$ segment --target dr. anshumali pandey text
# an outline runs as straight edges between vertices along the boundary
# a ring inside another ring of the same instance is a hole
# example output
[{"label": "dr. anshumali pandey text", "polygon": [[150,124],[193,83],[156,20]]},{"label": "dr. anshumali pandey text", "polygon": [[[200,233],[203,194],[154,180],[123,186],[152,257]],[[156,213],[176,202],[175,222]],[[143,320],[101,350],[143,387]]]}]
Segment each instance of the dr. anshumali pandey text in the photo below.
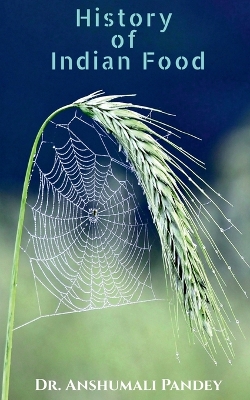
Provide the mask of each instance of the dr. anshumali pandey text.
[{"label": "dr. anshumali pandey text", "polygon": [[80,390],[91,391],[154,391],[159,390],[166,391],[171,390],[181,391],[185,390],[198,391],[219,391],[222,381],[210,380],[206,380],[202,381],[198,380],[177,381],[168,379],[161,379],[160,381],[152,380],[153,381],[146,380],[142,381],[102,380],[89,380],[77,381],[70,379],[64,387],[60,386],[58,382],[53,380],[36,379],[36,391],[51,390],[82,391]]}]

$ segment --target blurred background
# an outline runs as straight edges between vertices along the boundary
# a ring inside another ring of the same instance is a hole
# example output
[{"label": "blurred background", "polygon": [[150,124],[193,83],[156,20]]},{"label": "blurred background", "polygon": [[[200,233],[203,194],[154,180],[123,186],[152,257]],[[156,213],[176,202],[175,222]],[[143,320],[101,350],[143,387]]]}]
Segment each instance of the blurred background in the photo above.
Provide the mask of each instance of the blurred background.
[{"label": "blurred background", "polygon": [[[10,2],[4,0],[1,49],[2,58],[1,73],[0,219],[0,266],[1,274],[0,343],[1,361],[3,356],[12,259],[22,186],[29,155],[36,133],[47,116],[60,107],[99,89],[103,89],[108,94],[137,93],[134,103],[161,109],[177,116],[168,118],[169,124],[198,136],[202,142],[183,136],[179,144],[188,151],[206,163],[207,169],[198,171],[205,180],[234,205],[220,204],[226,214],[237,226],[242,234],[230,231],[230,237],[245,259],[250,262],[249,236],[250,216],[250,93],[249,89],[250,31],[250,3],[218,0],[197,1],[163,1],[147,2],[139,0],[134,5],[132,1],[79,1],[53,0],[45,4],[42,0],[21,2],[17,0]],[[197,342],[194,346],[188,342],[185,324],[180,319],[180,338],[178,342],[181,364],[176,359],[176,352],[167,302],[155,302],[99,311],[42,319],[16,331],[14,335],[10,391],[10,399],[115,399],[233,399],[248,400],[250,392],[249,304],[227,271],[217,264],[226,283],[228,296],[246,338],[231,324],[236,340],[234,345],[236,356],[231,367],[219,350],[217,367]],[[86,52],[97,50],[100,55],[117,57],[118,51],[110,46],[111,37],[116,34],[127,36],[132,28],[128,23],[124,29],[115,24],[112,28],[98,27],[76,28],[76,8],[93,10],[99,6],[100,16],[107,12],[117,13],[120,8],[128,15],[136,12],[144,16],[146,12],[173,13],[166,33],[158,33],[162,25],[158,22],[150,29],[142,25],[138,30],[133,51],[126,47],[119,54],[131,56],[131,71],[79,70],[51,71],[51,51],[75,59]],[[174,380],[222,380],[221,390],[217,392],[162,391],[150,392],[62,392],[35,391],[35,378],[54,379],[63,387],[70,379],[82,381],[86,379],[105,380],[160,380],[165,377]],[[154,51],[157,57],[167,55],[173,60],[182,55],[190,59],[205,51],[205,71],[196,71],[190,68],[183,71],[172,68],[164,72],[155,66],[144,72],[141,67],[141,55],[143,51]],[[36,307],[29,296],[35,289],[27,260],[22,260],[20,267],[20,282],[17,300],[17,321],[22,320]],[[211,225],[210,232],[230,262],[244,290],[249,291],[249,270],[229,244],[221,240],[220,232]],[[162,277],[162,265],[159,251],[155,248],[153,268],[156,290],[160,297],[166,297]],[[221,223],[219,213],[216,217]]]}]

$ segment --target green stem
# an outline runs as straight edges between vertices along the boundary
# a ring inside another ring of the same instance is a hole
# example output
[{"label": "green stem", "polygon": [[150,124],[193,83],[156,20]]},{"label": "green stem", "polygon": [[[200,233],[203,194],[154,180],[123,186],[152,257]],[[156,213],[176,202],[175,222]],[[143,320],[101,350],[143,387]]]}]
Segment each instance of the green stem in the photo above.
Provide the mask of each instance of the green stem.
[{"label": "green stem", "polygon": [[8,315],[5,350],[3,373],[2,396],[2,400],[8,400],[9,386],[10,375],[11,359],[12,343],[13,337],[14,319],[15,305],[17,282],[20,249],[23,227],[25,213],[25,209],[28,190],[29,182],[35,155],[39,141],[44,130],[47,125],[56,115],[65,110],[74,107],[78,106],[75,104],[71,104],[60,108],[55,111],[45,120],[40,129],[36,137],[31,151],[30,156],[28,163],[24,182],[22,195],[19,216],[14,252],[10,291],[9,308]]}]

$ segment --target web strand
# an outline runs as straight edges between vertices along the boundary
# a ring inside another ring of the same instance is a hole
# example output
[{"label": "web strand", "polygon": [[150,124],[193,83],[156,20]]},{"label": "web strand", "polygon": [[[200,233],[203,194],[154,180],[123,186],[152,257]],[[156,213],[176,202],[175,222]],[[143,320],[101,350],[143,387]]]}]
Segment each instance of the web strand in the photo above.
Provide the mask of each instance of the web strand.
[{"label": "web strand", "polygon": [[[27,204],[31,217],[31,223],[26,225],[27,241],[21,248],[29,257],[35,283],[40,313],[40,318],[44,315],[39,293],[41,288],[45,288],[56,300],[53,310],[44,314],[53,315],[70,312],[78,312],[145,301],[154,300],[155,296],[152,285],[150,267],[150,248],[147,223],[138,202],[130,166],[121,160],[111,156],[108,150],[109,138],[106,133],[96,128],[92,129],[80,118],[76,114],[68,124],[51,124],[54,135],[53,141],[46,141],[48,134],[44,133],[34,164],[30,185],[30,192],[35,191],[37,196],[34,200],[30,194]],[[89,141],[99,149],[102,145],[102,153],[97,153],[73,131],[81,131],[83,137],[86,130],[97,139]]]}]

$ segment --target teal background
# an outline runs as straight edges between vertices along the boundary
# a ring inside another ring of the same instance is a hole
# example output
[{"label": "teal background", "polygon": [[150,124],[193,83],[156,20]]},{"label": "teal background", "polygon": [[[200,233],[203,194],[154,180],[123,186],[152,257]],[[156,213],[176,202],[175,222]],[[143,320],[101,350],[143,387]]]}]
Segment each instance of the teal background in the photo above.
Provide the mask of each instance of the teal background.
[{"label": "teal background", "polygon": [[[20,192],[27,160],[34,136],[42,122],[52,111],[89,93],[102,89],[108,94],[120,94],[137,93],[137,103],[163,109],[177,116],[172,122],[177,126],[203,138],[203,143],[182,144],[206,161],[211,161],[211,153],[215,144],[247,111],[250,98],[249,83],[249,60],[250,56],[249,39],[249,4],[246,0],[236,4],[234,1],[198,1],[161,1],[147,2],[140,0],[135,3],[131,1],[86,1],[74,0],[70,2],[54,0],[50,2],[25,0],[25,2],[15,0],[11,2],[3,1],[1,29],[2,33],[1,50],[2,55],[1,76],[1,111],[0,130],[2,138],[0,158],[1,188]],[[172,11],[172,15],[167,32],[159,33],[162,25],[156,18],[152,28],[138,27],[134,49],[129,50],[127,46],[119,50],[112,48],[111,39],[114,34],[121,34],[126,38],[132,28],[128,24],[124,29],[117,25],[108,28],[92,26],[86,29],[76,27],[76,9],[94,9],[99,6],[101,15],[107,12],[117,13],[120,8],[128,15],[137,12],[144,16],[146,12],[161,12],[165,15]],[[51,52],[76,58],[88,51],[98,50],[99,55],[109,55],[116,57],[118,53],[130,55],[133,68],[129,71],[82,71],[78,70],[66,71],[51,71]],[[166,71],[162,71],[156,66],[144,72],[141,67],[141,55],[142,51],[154,51],[157,56],[167,55],[173,60],[182,55],[190,59],[204,51],[205,55],[205,71],[196,71],[191,68],[181,71],[173,67]]]}]

